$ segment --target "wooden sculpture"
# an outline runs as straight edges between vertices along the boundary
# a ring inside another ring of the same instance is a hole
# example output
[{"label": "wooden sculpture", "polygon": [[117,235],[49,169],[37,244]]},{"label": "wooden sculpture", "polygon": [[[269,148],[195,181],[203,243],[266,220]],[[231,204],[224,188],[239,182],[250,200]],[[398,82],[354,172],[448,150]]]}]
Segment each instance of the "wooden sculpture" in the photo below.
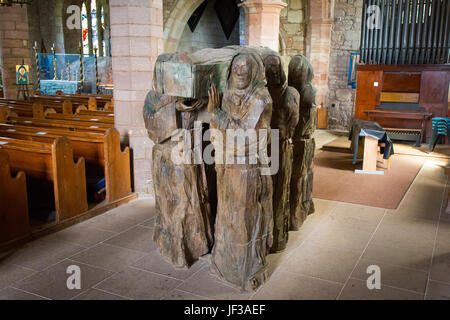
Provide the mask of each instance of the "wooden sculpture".
[{"label": "wooden sculpture", "polygon": [[[154,241],[158,244],[161,254],[176,267],[188,267],[192,264],[201,256],[210,252],[213,242],[212,227],[214,222],[208,197],[205,168],[204,164],[196,164],[192,161],[184,163],[174,162],[172,151],[180,145],[179,140],[173,141],[172,137],[177,134],[181,141],[187,141],[194,133],[194,121],[196,120],[198,111],[203,105],[201,101],[196,101],[191,104],[185,100],[159,93],[154,76],[153,88],[147,95],[144,108],[144,119],[149,136],[155,143],[153,150],[152,172],[156,204],[156,215],[154,235]],[[186,129],[182,131],[175,133],[177,129]],[[191,148],[187,144],[185,148]]]},{"label": "wooden sculpture", "polygon": [[263,50],[262,56],[266,72],[267,86],[273,101],[273,110],[271,124],[271,129],[279,129],[279,160],[280,166],[277,174],[273,176],[273,186],[274,190],[273,199],[273,213],[274,223],[272,252],[277,252],[285,249],[288,241],[288,235],[290,219],[290,185],[292,169],[293,153],[293,145],[292,140],[294,132],[299,120],[299,108],[300,96],[296,89],[287,85],[287,80],[278,53],[271,50]]},{"label": "wooden sculpture", "polygon": [[308,60],[302,55],[295,55],[289,63],[289,70],[288,81],[289,85],[297,89],[300,94],[300,98],[299,121],[294,134],[294,162],[291,181],[290,204],[290,230],[298,230],[308,215],[314,212],[314,204],[312,198],[313,176],[313,162],[315,147],[315,141],[312,137],[316,126],[316,110],[315,99],[316,89],[312,86],[311,82],[314,76],[312,67]]},{"label": "wooden sculpture", "polygon": [[[250,154],[253,149],[250,145],[245,145],[245,164],[237,164],[237,157],[236,150],[226,150],[226,159],[234,159],[233,165],[227,162],[219,165],[216,156],[217,186],[218,203],[215,230],[215,240],[211,260],[211,271],[220,278],[244,290],[255,289],[265,282],[267,275],[267,266],[265,257],[272,246],[273,219],[272,214],[272,181],[271,176],[261,174],[262,163],[252,164],[247,160],[255,154]],[[272,110],[272,101],[266,86],[264,66],[260,56],[257,51],[246,48],[232,56],[231,64],[227,71],[227,78],[226,89],[222,99],[219,98],[219,92],[214,84],[210,87],[208,109],[211,114],[211,127],[221,131],[226,138],[225,129],[266,129],[270,134],[270,125]]]}]

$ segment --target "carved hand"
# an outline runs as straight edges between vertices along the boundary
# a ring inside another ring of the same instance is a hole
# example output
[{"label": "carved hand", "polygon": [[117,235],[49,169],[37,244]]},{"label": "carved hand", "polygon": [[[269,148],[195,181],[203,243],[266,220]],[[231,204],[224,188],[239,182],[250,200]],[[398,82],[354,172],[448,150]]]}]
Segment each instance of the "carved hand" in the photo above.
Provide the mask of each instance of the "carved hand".
[{"label": "carved hand", "polygon": [[208,93],[209,99],[207,109],[208,113],[212,113],[216,107],[217,108],[220,104],[220,96],[217,88],[215,84],[213,83],[212,82],[210,89],[209,88]]},{"label": "carved hand", "polygon": [[204,104],[204,100],[198,99],[200,100],[195,100],[192,105],[187,105],[185,100],[183,99],[179,99],[181,100],[177,100],[176,104],[176,108],[177,110],[187,112],[196,110],[201,108]]}]

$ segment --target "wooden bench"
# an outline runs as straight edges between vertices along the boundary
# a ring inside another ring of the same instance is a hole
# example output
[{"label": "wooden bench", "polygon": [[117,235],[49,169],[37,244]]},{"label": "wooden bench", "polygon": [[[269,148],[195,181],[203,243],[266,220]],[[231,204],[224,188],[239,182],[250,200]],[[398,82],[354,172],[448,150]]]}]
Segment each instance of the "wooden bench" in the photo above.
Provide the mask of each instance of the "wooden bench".
[{"label": "wooden bench", "polygon": [[71,141],[65,137],[58,137],[51,143],[45,143],[30,141],[25,141],[4,137],[0,137],[1,149],[8,152],[10,165],[14,171],[24,171],[30,177],[41,180],[51,181],[53,185],[54,195],[54,200],[57,222],[67,219],[84,212],[88,210],[86,188],[85,163],[84,158],[79,157],[75,164]]},{"label": "wooden bench", "polygon": [[18,116],[15,112],[8,108],[0,107],[0,123],[7,123],[11,124],[29,126],[40,127],[57,128],[64,129],[72,131],[93,132],[105,132],[109,128],[115,127],[112,124],[99,123],[90,121],[70,120],[43,119],[39,117],[35,118],[31,117]]},{"label": "wooden bench", "polygon": [[4,136],[12,138],[50,143],[59,137],[66,136],[72,143],[74,153],[76,157],[82,157],[86,160],[87,166],[87,175],[94,177],[105,176],[106,194],[106,201],[113,201],[131,194],[130,157],[130,152],[127,146],[124,151],[121,150],[120,141],[120,134],[116,129],[112,128],[107,129],[105,133],[91,132],[77,132],[52,128],[38,128],[34,127],[4,124],[0,124],[0,136]]},{"label": "wooden bench", "polygon": [[54,96],[40,95],[34,95],[30,97],[30,101],[36,103],[50,103],[55,102],[60,103],[64,100],[69,100],[75,105],[83,105],[90,106],[96,110],[99,108],[104,108],[107,103],[112,104],[110,99],[100,97],[96,96],[88,96],[84,97],[80,96],[76,96],[58,95]]},{"label": "wooden bench", "polygon": [[14,178],[11,176],[11,172],[8,152],[1,148],[5,141],[0,141],[0,225],[0,243],[5,243],[17,239],[22,239],[30,234],[30,228],[28,212],[28,205],[26,183],[26,177],[24,171],[19,171]]}]

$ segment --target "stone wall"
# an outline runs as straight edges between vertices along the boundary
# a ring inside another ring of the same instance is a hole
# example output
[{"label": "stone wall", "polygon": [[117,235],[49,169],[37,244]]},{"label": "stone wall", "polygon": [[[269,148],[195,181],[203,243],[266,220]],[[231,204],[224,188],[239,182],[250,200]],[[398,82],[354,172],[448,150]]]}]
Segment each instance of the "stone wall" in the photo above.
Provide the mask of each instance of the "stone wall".
[{"label": "stone wall", "polygon": [[[171,13],[176,6],[179,0],[163,0],[163,23],[164,27],[165,27]],[[200,2],[202,2],[202,0],[197,0]]]},{"label": "stone wall", "polygon": [[328,84],[329,88],[326,105],[328,108],[328,122],[329,128],[348,130],[353,116],[353,112],[355,92],[347,83],[350,53],[359,51],[361,26],[362,4],[363,0],[335,0],[334,22],[332,30],[332,45],[330,58]]},{"label": "stone wall", "polygon": [[[307,0],[282,0],[289,5],[281,11],[280,22],[280,41],[282,45],[280,47],[280,52],[284,55],[292,56],[298,54],[305,54],[305,43],[306,27],[305,18],[307,3],[306,5]],[[164,27],[166,27],[167,22],[171,13],[175,8],[179,2],[185,0],[163,0],[163,15]],[[200,3],[203,0],[196,0]]]},{"label": "stone wall", "polygon": [[143,118],[142,112],[146,95],[151,88],[154,64],[158,55],[163,53],[163,25],[162,0],[138,0],[132,1],[110,0],[111,43],[112,47],[112,65],[114,86],[115,114],[115,127],[120,131],[123,144],[130,146],[133,160],[133,183],[135,191],[144,194],[153,194],[151,172],[151,164],[153,143],[148,137]]},{"label": "stone wall", "polygon": [[[17,94],[16,75],[16,65],[20,65],[23,60],[25,64],[31,66],[31,53],[29,37],[29,31],[27,6],[14,6],[10,7],[0,7],[0,54],[2,57],[2,61],[1,70],[5,97],[9,99],[15,99]],[[31,70],[30,71],[30,83],[33,82]]]},{"label": "stone wall", "polygon": [[178,51],[194,52],[204,48],[220,48],[229,45],[239,45],[239,21],[237,21],[234,29],[228,40],[226,37],[214,8],[215,2],[214,0],[210,0],[195,30],[192,33],[187,23],[186,25],[179,44]]},{"label": "stone wall", "polygon": [[281,11],[280,20],[280,40],[281,44],[280,49],[280,53],[284,55],[293,56],[297,54],[304,54],[305,52],[306,18],[305,20],[306,8],[306,0],[282,0],[287,3],[287,7]]}]

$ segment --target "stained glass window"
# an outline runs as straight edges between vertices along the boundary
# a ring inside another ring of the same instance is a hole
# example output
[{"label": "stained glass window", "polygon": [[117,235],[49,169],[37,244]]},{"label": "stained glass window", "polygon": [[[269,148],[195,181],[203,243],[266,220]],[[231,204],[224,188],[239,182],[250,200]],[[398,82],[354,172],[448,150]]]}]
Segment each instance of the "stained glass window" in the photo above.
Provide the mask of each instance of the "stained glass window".
[{"label": "stained glass window", "polygon": [[102,40],[103,56],[106,56],[105,36],[105,28],[104,15],[104,11],[102,6],[101,11],[101,26]]},{"label": "stained glass window", "polygon": [[92,38],[93,48],[97,48],[98,50],[98,34],[97,15],[97,11],[96,0],[91,0],[91,18],[92,34]]},{"label": "stained glass window", "polygon": [[83,1],[82,8],[81,16],[82,28],[82,37],[83,53],[85,54],[89,54],[89,41],[88,22],[88,18],[86,6],[84,2]]}]

